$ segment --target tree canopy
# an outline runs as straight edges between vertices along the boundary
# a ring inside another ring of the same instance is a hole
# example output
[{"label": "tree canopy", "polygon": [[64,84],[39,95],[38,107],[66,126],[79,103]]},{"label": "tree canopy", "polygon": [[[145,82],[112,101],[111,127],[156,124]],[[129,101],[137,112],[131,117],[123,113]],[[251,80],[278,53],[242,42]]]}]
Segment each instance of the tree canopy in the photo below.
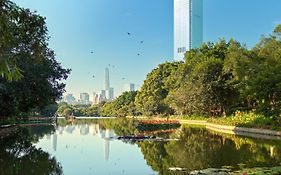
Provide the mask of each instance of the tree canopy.
[{"label": "tree canopy", "polygon": [[280,115],[281,103],[281,74],[280,70],[281,62],[281,25],[277,25],[272,34],[266,37],[262,37],[259,43],[254,47],[250,49],[243,45],[233,39],[228,41],[220,40],[216,43],[204,43],[200,48],[187,51],[185,55],[185,62],[174,62],[161,64],[148,75],[140,91],[136,97],[135,103],[139,111],[144,115],[165,115],[170,114],[193,115],[219,116],[231,114],[238,110],[243,111],[251,111],[268,116],[276,117]]},{"label": "tree canopy", "polygon": [[33,108],[42,108],[49,104],[55,103],[63,95],[65,84],[61,81],[66,79],[71,70],[65,69],[56,60],[54,51],[48,47],[48,42],[49,38],[45,20],[45,18],[30,10],[18,7],[17,5],[7,0],[2,0],[0,3],[0,54],[0,103],[5,105],[0,105],[0,116],[12,116],[27,112]]}]

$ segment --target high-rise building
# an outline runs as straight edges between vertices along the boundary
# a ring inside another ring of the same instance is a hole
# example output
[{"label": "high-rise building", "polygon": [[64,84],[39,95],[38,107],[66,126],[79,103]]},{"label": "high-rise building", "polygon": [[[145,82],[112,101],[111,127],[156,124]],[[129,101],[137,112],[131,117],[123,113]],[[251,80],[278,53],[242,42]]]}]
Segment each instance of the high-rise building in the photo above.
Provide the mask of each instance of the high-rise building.
[{"label": "high-rise building", "polygon": [[109,74],[109,69],[110,68],[106,67],[105,72],[105,90],[109,90],[110,89],[110,85]]},{"label": "high-rise building", "polygon": [[94,92],[93,95],[93,100],[92,105],[100,104],[99,103],[99,95]]},{"label": "high-rise building", "polygon": [[114,98],[114,88],[108,88],[110,89],[106,90],[106,97],[107,101],[112,101]]},{"label": "high-rise building", "polygon": [[183,61],[185,52],[190,50],[191,49],[200,47],[203,41],[203,0],[174,0],[174,60],[179,61]]},{"label": "high-rise building", "polygon": [[124,87],[124,91],[135,91],[135,84],[131,83],[129,84],[125,84]]},{"label": "high-rise building", "polygon": [[101,90],[98,101],[98,103],[102,103],[100,102],[106,101],[106,90]]},{"label": "high-rise building", "polygon": [[63,100],[65,102],[72,105],[76,104],[75,97],[74,98],[73,94],[69,94],[65,95],[65,96]]},{"label": "high-rise building", "polygon": [[110,68],[106,67],[105,72],[105,90],[102,90],[101,96],[105,97],[105,100],[108,101],[112,101],[114,98],[114,89],[110,87],[110,82],[109,73],[109,69]]},{"label": "high-rise building", "polygon": [[80,103],[82,104],[86,104],[84,105],[89,104],[89,94],[87,93],[80,93]]}]

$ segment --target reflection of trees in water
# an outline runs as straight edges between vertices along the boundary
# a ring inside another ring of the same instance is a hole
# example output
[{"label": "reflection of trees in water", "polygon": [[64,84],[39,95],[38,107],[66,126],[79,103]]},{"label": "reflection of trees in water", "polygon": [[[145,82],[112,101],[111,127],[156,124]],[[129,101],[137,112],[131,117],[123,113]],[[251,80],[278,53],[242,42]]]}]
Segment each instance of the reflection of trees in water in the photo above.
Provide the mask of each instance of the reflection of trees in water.
[{"label": "reflection of trees in water", "polygon": [[[17,133],[7,138],[1,140],[0,145],[0,174],[6,175],[10,174],[17,175],[17,174],[22,175],[28,174],[33,175],[31,174],[41,175],[45,174],[52,175],[59,175],[63,173],[60,164],[56,161],[55,157],[51,157],[46,151],[45,153],[42,149],[38,149],[31,143],[36,141],[45,134],[49,133],[54,131],[54,127],[35,127],[30,129],[23,128],[19,129]],[[36,134],[30,134],[35,131],[37,131]]]},{"label": "reflection of trees in water", "polygon": [[[281,141],[267,141],[234,136],[232,135],[222,135],[199,128],[182,127],[182,129],[170,135],[160,135],[163,137],[180,138],[180,141],[158,142],[151,142],[147,141],[141,142],[127,142],[131,144],[136,144],[140,147],[145,159],[152,169],[159,172],[159,174],[175,174],[175,172],[169,172],[167,168],[174,167],[179,167],[186,168],[190,170],[199,169],[203,169],[211,167],[215,168],[219,168],[225,165],[230,165],[238,168],[237,164],[244,163],[248,167],[271,166],[279,165],[281,161]],[[138,134],[139,132],[136,127],[136,123],[134,120],[120,119],[110,119],[106,120],[97,120],[92,122],[98,125],[99,130],[112,129],[118,135],[125,135]],[[82,123],[87,121],[76,121]]]},{"label": "reflection of trees in water", "polygon": [[[181,132],[179,141],[161,142],[139,142],[138,144],[141,148],[144,157],[153,170],[157,171],[161,174],[175,174],[175,172],[169,172],[167,168],[174,167],[179,167],[186,168],[190,170],[210,168],[211,167],[216,168],[220,168],[225,165],[230,165],[237,168],[239,163],[244,163],[248,167],[271,166],[279,165],[281,161],[281,146],[280,142],[257,141],[252,139],[233,136],[225,137],[212,133],[204,129],[194,128],[183,128]],[[272,153],[272,148],[274,148],[274,153]]]},{"label": "reflection of trees in water", "polygon": [[151,166],[154,171],[158,171],[160,175],[161,174],[166,174],[165,171],[165,162],[164,158],[167,157],[167,153],[165,147],[165,146],[167,142],[153,142],[146,141],[142,142],[138,142],[139,147],[140,146],[145,159],[147,162],[147,164]]},{"label": "reflection of trees in water", "polygon": [[65,131],[69,133],[71,133],[73,132],[75,128],[74,127],[79,125],[80,126],[87,124],[88,125],[94,124],[98,124],[99,128],[99,130],[103,130],[107,129],[114,130],[115,134],[120,135],[130,135],[138,133],[138,131],[136,127],[137,126],[135,120],[128,119],[124,118],[118,118],[116,119],[82,119],[76,120],[72,122],[69,122],[65,120],[58,120],[58,123],[59,127],[65,127]]},{"label": "reflection of trees in water", "polygon": [[114,130],[115,134],[118,135],[122,136],[135,134],[138,133],[136,126],[136,122],[134,120],[130,120],[122,118],[118,118],[120,119],[115,119],[99,120],[100,127]]}]

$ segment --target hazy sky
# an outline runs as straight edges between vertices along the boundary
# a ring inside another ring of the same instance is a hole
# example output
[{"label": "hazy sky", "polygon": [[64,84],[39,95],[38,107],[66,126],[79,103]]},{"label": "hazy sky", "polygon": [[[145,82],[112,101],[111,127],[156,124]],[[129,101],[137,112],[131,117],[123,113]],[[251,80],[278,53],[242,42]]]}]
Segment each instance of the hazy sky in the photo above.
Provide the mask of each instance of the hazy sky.
[{"label": "hazy sky", "polygon": [[[73,93],[77,98],[80,92],[88,92],[91,97],[93,92],[98,92],[104,88],[104,68],[110,64],[110,74],[111,84],[115,89],[115,95],[119,95],[122,91],[125,83],[135,83],[137,86],[142,84],[147,74],[160,63],[167,61],[172,61],[173,51],[173,0],[14,0],[14,2],[23,7],[35,10],[41,15],[47,17],[47,26],[51,37],[50,42],[50,47],[55,50],[58,59],[66,69],[71,67],[72,71],[66,83],[66,87],[67,93]],[[281,0],[204,0],[204,41],[216,41],[220,38],[234,38],[250,47],[257,43],[262,34],[269,34],[273,29],[276,24],[281,23]],[[142,45],[139,41],[144,41]],[[129,31],[131,35],[127,35]]]}]

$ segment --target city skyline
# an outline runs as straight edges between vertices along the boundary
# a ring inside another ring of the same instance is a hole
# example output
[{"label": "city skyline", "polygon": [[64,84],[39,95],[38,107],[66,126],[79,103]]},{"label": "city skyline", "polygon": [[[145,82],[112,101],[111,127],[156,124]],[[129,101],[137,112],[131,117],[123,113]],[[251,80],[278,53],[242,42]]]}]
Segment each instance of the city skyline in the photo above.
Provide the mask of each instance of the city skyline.
[{"label": "city skyline", "polygon": [[[116,96],[120,95],[125,84],[132,82],[139,88],[148,73],[161,63],[173,60],[173,0],[126,0],[118,1],[106,0],[98,1],[98,0],[72,1],[63,0],[59,1],[51,0],[15,0],[14,2],[23,7],[35,10],[41,15],[45,17],[50,37],[49,47],[55,50],[57,61],[61,62],[63,67],[72,69],[70,76],[65,82],[67,93],[71,93],[77,98],[81,92],[86,92],[91,95],[103,88],[104,68],[110,64],[111,78],[111,84],[115,88]],[[257,43],[260,36],[269,34],[276,25],[281,22],[281,13],[279,8],[281,5],[281,1],[271,0],[231,0],[227,1],[219,0],[213,0],[209,1],[205,0],[203,3],[203,12],[204,16],[203,25],[203,30],[204,42],[210,41],[214,42],[222,38],[228,39],[233,38],[250,47]],[[255,26],[255,31],[251,29]],[[127,35],[128,31],[131,35]]]}]

